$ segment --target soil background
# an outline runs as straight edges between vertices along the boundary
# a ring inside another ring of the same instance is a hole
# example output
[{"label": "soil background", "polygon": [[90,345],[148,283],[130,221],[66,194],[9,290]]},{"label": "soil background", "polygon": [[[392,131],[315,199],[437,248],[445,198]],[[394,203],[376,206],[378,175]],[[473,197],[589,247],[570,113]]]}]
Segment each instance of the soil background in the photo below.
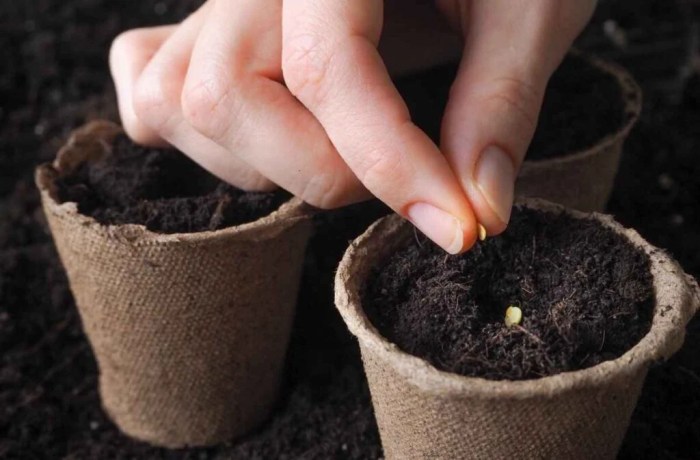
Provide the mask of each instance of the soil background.
[{"label": "soil background", "polygon": [[[50,160],[71,130],[87,120],[102,117],[118,119],[106,60],[109,43],[118,32],[132,27],[167,23],[182,19],[200,0],[0,0],[0,251],[0,458],[235,458],[270,459],[379,458],[381,450],[358,353],[332,305],[332,272],[348,242],[386,209],[373,202],[321,215],[307,256],[296,326],[292,339],[285,390],[274,417],[256,433],[235,444],[206,449],[171,451],[153,448],[122,436],[101,411],[96,390],[96,367],[81,327],[64,275],[45,227],[32,181],[33,168],[38,162]],[[700,4],[695,0],[601,0],[596,16],[579,41],[580,47],[621,62],[637,77],[646,92],[643,117],[627,144],[610,209],[624,224],[635,227],[653,243],[669,250],[690,274],[700,277],[700,85],[697,56]],[[700,444],[700,322],[697,318],[689,328],[686,346],[673,360],[652,370],[619,457],[623,459],[698,459]]]}]

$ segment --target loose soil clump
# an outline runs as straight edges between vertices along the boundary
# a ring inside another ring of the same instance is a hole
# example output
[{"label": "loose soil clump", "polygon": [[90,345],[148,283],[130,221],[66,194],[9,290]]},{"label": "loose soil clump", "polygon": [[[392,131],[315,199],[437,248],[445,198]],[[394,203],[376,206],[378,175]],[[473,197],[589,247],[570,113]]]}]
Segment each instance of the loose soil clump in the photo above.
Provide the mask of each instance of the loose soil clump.
[{"label": "loose soil clump", "polygon": [[284,192],[265,193],[259,192],[245,192],[217,179],[177,150],[147,148],[135,144],[123,134],[116,139],[110,155],[97,160],[83,163],[72,173],[58,181],[58,198],[63,202],[77,202],[79,212],[94,218],[100,223],[108,225],[131,224],[142,224],[152,231],[163,233],[175,233],[211,231],[252,221],[269,214],[291,196]]},{"label": "loose soil clump", "polygon": [[[410,245],[389,258],[368,280],[364,296],[368,315],[380,332],[407,352],[426,359],[440,369],[468,376],[514,380],[531,379],[585,368],[619,357],[632,347],[649,331],[654,303],[653,285],[648,257],[617,234],[592,220],[576,220],[564,214],[544,213],[517,207],[506,233],[481,243],[464,255],[450,257],[419,234]],[[506,308],[516,305],[523,311],[522,323],[509,328],[504,322]]]}]

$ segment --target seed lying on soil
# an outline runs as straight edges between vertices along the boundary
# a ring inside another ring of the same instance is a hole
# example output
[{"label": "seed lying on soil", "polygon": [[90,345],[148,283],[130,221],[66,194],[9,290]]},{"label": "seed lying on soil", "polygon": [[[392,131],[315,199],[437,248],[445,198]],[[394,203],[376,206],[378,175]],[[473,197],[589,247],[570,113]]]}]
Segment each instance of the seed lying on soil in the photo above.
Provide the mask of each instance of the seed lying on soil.
[{"label": "seed lying on soil", "polygon": [[522,319],[522,310],[516,306],[512,305],[507,308],[505,315],[505,324],[507,327],[511,327],[519,325]]}]

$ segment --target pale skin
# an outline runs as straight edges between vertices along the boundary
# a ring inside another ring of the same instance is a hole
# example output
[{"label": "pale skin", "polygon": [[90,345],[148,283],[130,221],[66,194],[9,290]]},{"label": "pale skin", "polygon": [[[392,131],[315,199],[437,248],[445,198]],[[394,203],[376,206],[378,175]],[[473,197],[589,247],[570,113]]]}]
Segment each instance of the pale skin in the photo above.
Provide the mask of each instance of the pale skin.
[{"label": "pale skin", "polygon": [[[548,79],[592,15],[596,0],[221,0],[210,0],[180,24],[131,30],[120,35],[113,43],[110,60],[125,131],[137,142],[149,145],[173,145],[220,178],[246,190],[271,190],[279,186],[322,209],[335,208],[377,196],[449,253],[466,252],[476,241],[480,224],[493,236],[505,230],[511,213],[515,178],[533,135]],[[411,120],[406,106],[391,82],[390,75],[425,67],[461,53],[461,62],[442,122],[441,145],[435,145]]]}]

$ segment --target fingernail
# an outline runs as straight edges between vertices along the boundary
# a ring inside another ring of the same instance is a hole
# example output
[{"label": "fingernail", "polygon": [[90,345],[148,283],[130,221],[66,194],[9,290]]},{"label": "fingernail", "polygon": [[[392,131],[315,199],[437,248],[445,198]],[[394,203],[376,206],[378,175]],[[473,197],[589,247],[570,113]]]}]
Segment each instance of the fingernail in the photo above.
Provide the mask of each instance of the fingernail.
[{"label": "fingernail", "polygon": [[512,208],[514,196],[514,187],[516,176],[516,172],[512,160],[508,154],[501,149],[495,146],[490,146],[483,151],[476,166],[474,178],[476,184],[484,198],[493,211],[503,223],[508,223]]},{"label": "fingernail", "polygon": [[456,254],[462,251],[464,244],[464,230],[460,221],[450,214],[436,207],[426,203],[416,203],[409,207],[407,214],[410,221],[423,233],[450,254]]}]

